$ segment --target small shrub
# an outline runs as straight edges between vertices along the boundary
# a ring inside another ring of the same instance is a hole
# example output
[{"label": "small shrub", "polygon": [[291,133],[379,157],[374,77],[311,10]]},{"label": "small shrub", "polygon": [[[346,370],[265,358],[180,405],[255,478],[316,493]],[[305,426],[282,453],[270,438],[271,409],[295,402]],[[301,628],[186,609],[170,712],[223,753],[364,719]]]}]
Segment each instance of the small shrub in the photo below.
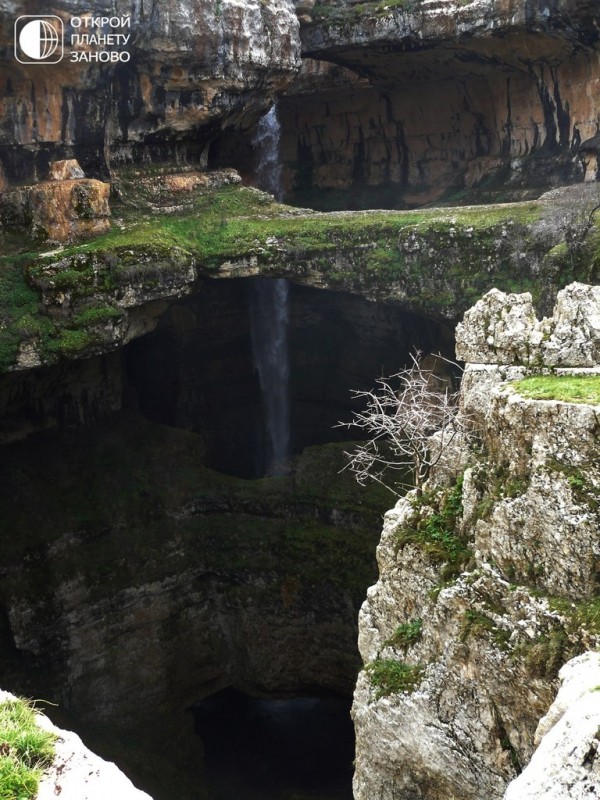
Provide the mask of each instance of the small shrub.
[{"label": "small shrub", "polygon": [[[462,492],[463,476],[460,476],[455,485],[448,492],[431,495],[427,494],[415,500],[415,522],[414,527],[405,526],[399,530],[396,540],[399,546],[411,543],[418,545],[430,558],[435,563],[446,563],[441,575],[443,582],[459,574],[471,558],[473,554],[458,531],[458,524],[462,511]],[[426,506],[434,507],[433,513],[425,514],[421,510]]]}]

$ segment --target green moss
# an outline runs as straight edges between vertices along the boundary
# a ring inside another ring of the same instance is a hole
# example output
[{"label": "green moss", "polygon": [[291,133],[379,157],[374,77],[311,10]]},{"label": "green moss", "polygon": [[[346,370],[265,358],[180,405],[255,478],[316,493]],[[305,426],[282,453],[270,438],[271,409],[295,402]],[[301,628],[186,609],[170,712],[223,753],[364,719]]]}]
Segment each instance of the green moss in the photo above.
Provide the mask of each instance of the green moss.
[{"label": "green moss", "polygon": [[31,258],[30,253],[14,256],[6,256],[0,259],[0,372],[4,371],[15,362],[19,344],[24,339],[35,333],[40,324],[38,313],[38,307],[39,299],[37,293],[29,287],[24,278],[23,268]]},{"label": "green moss", "polygon": [[463,479],[462,474],[455,484],[449,491],[432,494],[426,494],[414,501],[414,515],[412,525],[406,525],[398,531],[396,538],[397,544],[401,547],[409,543],[417,544],[434,563],[443,563],[442,580],[448,580],[461,572],[471,558],[472,553],[457,527],[462,513],[462,485]]},{"label": "green moss", "polygon": [[600,375],[550,375],[525,378],[512,384],[513,388],[521,395],[528,398],[539,400],[555,400],[573,403],[585,403],[593,405],[600,405]]},{"label": "green moss", "polygon": [[384,646],[392,646],[406,651],[410,647],[415,644],[420,640],[422,633],[422,620],[418,618],[399,625],[391,636],[384,642]]},{"label": "green moss", "polygon": [[411,693],[417,689],[423,678],[424,670],[421,665],[413,665],[391,659],[378,659],[365,666],[365,671],[369,677],[370,682],[375,690],[376,699],[394,694]]},{"label": "green moss", "polygon": [[78,326],[100,325],[123,316],[124,311],[110,306],[97,306],[86,309],[73,317],[74,324]]},{"label": "green moss", "polygon": [[44,769],[51,764],[54,756],[54,735],[43,730],[36,724],[35,713],[31,704],[22,699],[3,701],[0,705],[0,800],[33,800],[37,795],[39,782]]}]

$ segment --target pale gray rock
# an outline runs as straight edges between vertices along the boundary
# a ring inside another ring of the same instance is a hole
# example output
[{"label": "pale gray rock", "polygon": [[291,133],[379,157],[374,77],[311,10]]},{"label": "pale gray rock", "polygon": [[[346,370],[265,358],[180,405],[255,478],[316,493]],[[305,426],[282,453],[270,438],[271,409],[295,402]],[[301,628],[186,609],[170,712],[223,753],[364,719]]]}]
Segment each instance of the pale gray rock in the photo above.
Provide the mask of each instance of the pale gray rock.
[{"label": "pale gray rock", "polygon": [[509,294],[494,288],[487,293],[470,309],[465,313],[463,322],[458,324],[456,332],[456,355],[459,360],[475,363],[500,364],[506,365],[530,363],[530,351],[540,345],[542,333],[534,312],[531,293]]},{"label": "pale gray rock", "polygon": [[600,364],[600,286],[590,286],[579,283],[572,283],[558,293],[553,315],[540,321],[536,318],[530,293],[509,294],[493,289],[481,298],[464,316],[463,322],[458,324],[456,334],[457,339],[456,350],[457,358],[471,363],[504,365],[517,364],[533,367],[593,367]]},{"label": "pale gray rock", "polygon": [[541,359],[544,365],[550,367],[561,366],[584,367],[593,367],[600,364],[600,286],[589,286],[574,282],[558,293],[557,299],[552,318],[542,321],[545,335],[541,350]]},{"label": "pale gray rock", "polygon": [[522,774],[509,785],[504,800],[587,800],[600,794],[600,759],[598,755],[600,723],[600,653],[588,652],[568,662],[560,671],[561,687],[555,700],[547,714],[540,722],[536,736],[540,743],[529,764]]},{"label": "pale gray rock", "polygon": [[[596,288],[571,285],[561,295],[551,320],[536,321],[529,297],[491,292],[467,316],[460,332],[461,356],[476,360],[466,367],[461,388],[461,415],[471,436],[469,456],[450,452],[441,469],[432,475],[421,502],[411,494],[386,515],[378,557],[380,577],[369,591],[359,618],[360,651],[366,664],[380,658],[422,667],[421,681],[412,694],[400,691],[381,698],[367,669],[358,679],[353,708],[357,746],[354,788],[356,800],[449,800],[501,800],[509,782],[528,764],[534,751],[536,730],[557,692],[556,670],[575,647],[597,648],[600,642],[594,627],[574,613],[575,603],[597,596],[597,566],[600,555],[600,459],[598,455],[599,406],[527,399],[511,383],[537,372],[543,342],[563,342],[557,374],[599,374],[598,368],[566,367],[570,362],[597,359]],[[529,778],[519,779],[505,800],[584,800],[600,789],[595,764],[600,692],[586,691],[600,685],[596,656],[586,659],[586,679],[562,671],[563,695],[538,728],[538,736],[553,725],[537,752],[547,753],[550,779],[538,763],[531,786],[542,780],[549,794],[529,794]],[[462,475],[462,519],[446,534],[435,519],[448,491],[453,465],[456,479]],[[437,543],[448,533],[460,536],[473,552],[460,574],[447,574]],[[416,618],[422,619],[421,637],[407,646],[394,645],[394,630]],[[562,604],[550,603],[546,595],[562,597]]]}]

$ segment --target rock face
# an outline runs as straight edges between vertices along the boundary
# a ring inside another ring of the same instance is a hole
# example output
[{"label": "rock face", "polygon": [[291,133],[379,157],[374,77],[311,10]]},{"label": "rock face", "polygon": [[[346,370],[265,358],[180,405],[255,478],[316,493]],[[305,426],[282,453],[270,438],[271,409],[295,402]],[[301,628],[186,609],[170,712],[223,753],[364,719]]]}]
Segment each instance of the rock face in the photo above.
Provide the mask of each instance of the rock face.
[{"label": "rock face", "polygon": [[[20,64],[13,56],[15,4],[0,3],[0,34],[3,83],[0,93],[0,115],[4,121],[0,138],[0,167],[5,185],[46,178],[49,160],[76,157],[88,174],[101,178],[113,163],[143,160],[199,161],[206,159],[211,142],[227,127],[249,128],[293,77],[299,66],[298,24],[292,0],[249,0],[243,3],[231,0],[216,3],[203,0],[178,0],[140,4],[127,1],[94,4],[93,14],[84,2],[66,0],[57,12],[64,22],[66,57],[59,63],[44,66]],[[130,22],[116,33],[131,36],[128,42],[113,49],[130,53],[130,61],[109,64],[90,61],[71,62],[71,52],[99,51],[102,47],[72,44],[72,36],[84,33],[109,34],[116,32],[107,26],[93,29],[80,21],[91,18],[126,18]]]},{"label": "rock face", "polygon": [[[353,711],[357,736],[356,800],[380,797],[486,800],[502,797],[508,781],[521,771],[532,755],[537,721],[547,711],[555,691],[557,670],[573,653],[598,645],[600,630],[593,616],[598,591],[600,474],[598,452],[598,406],[525,399],[509,383],[526,375],[527,368],[502,365],[508,327],[516,331],[517,349],[527,352],[527,331],[536,330],[527,296],[516,296],[505,304],[497,292],[490,292],[458,332],[458,351],[474,357],[495,352],[497,364],[468,364],[462,387],[462,412],[469,419],[472,439],[460,455],[449,453],[445,467],[434,476],[423,498],[403,498],[387,516],[378,553],[380,580],[369,591],[359,619],[359,645],[366,668],[358,678]],[[545,321],[551,331],[561,330],[562,315],[579,319],[588,350],[594,337],[594,288],[572,285],[560,297],[553,318]],[[491,321],[477,347],[471,347],[474,317],[479,323]],[[419,635],[406,639],[406,629],[420,619]],[[403,680],[391,681],[400,670]]]},{"label": "rock face", "polygon": [[337,76],[323,76],[320,88],[308,92],[300,85],[292,86],[280,106],[283,129],[284,178],[292,197],[307,198],[323,207],[414,206],[457,192],[513,197],[560,183],[598,178],[597,102],[587,88],[598,83],[600,74],[597,48],[598,11],[593,2],[569,0],[540,5],[520,0],[480,0],[464,3],[447,0],[411,0],[405,3],[355,3],[342,0],[323,0],[310,9],[301,7],[303,55],[330,62],[355,73],[342,87]]},{"label": "rock face", "polygon": [[574,283],[559,292],[553,316],[540,321],[536,318],[530,294],[506,294],[495,289],[490,291],[471,309],[466,313],[463,322],[457,326],[457,357],[462,360],[482,364],[516,364],[532,367],[596,367],[600,362],[600,287]]},{"label": "rock face", "polygon": [[561,685],[557,696],[545,717],[541,720],[536,733],[537,748],[529,764],[522,774],[509,785],[504,800],[560,800],[567,797],[571,800],[584,800],[596,794],[600,781],[600,767],[598,759],[598,732],[600,728],[600,657],[598,653],[589,652],[570,661],[562,667],[559,674]]},{"label": "rock face", "polygon": [[[358,495],[351,475],[338,473],[344,462],[341,446],[307,449],[289,477],[250,482],[213,472],[204,466],[205,448],[199,435],[147,422],[131,413],[106,419],[95,426],[46,435],[4,448],[0,501],[3,535],[0,587],[0,670],[7,686],[24,695],[45,697],[70,716],[76,730],[97,736],[102,755],[127,763],[139,784],[157,798],[194,798],[201,794],[202,744],[194,735],[189,706],[227,687],[261,696],[327,691],[350,695],[358,666],[356,612],[375,571],[373,555],[377,525],[385,501],[379,492]],[[51,474],[54,491],[44,491]],[[26,502],[34,493],[40,502]]]}]

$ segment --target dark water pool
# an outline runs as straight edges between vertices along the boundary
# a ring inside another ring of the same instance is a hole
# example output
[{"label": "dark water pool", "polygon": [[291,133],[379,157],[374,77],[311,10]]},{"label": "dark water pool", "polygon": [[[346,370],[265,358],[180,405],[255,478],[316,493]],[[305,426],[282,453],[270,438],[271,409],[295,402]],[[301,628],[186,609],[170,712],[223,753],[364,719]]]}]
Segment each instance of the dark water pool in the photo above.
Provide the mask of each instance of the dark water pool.
[{"label": "dark water pool", "polygon": [[351,700],[336,696],[275,699],[254,698],[230,688],[194,706],[196,730],[203,740],[207,776],[216,800],[352,800],[352,764],[354,756],[354,735],[350,715]]}]

